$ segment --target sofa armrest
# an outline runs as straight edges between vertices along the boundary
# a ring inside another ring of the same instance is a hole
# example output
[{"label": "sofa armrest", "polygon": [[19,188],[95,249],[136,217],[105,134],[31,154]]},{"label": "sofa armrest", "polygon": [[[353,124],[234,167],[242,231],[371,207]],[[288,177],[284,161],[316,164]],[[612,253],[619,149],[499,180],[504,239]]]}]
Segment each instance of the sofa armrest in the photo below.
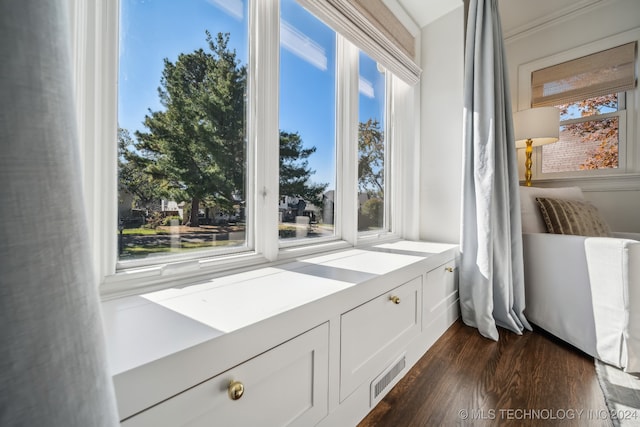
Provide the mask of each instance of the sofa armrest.
[{"label": "sofa armrest", "polygon": [[640,372],[640,241],[620,238],[602,238],[542,233],[523,233],[523,242],[526,302],[525,314],[528,320],[588,354],[630,372]]},{"label": "sofa armrest", "polygon": [[585,239],[585,250],[591,291],[593,299],[594,320],[596,327],[597,353],[602,360],[624,367],[627,372],[640,372],[640,241],[616,238],[592,238]]},{"label": "sofa armrest", "polygon": [[523,233],[523,244],[525,283],[525,316],[532,323],[594,357],[597,355],[596,342],[591,293],[584,244],[586,237],[582,236],[541,233]]}]

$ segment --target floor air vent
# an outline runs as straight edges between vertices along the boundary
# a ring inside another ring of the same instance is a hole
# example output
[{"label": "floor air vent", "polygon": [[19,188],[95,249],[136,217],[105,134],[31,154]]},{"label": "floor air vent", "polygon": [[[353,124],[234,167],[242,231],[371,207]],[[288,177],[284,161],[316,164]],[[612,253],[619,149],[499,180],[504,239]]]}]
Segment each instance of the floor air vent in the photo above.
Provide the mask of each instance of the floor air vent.
[{"label": "floor air vent", "polygon": [[404,369],[406,365],[406,358],[404,354],[393,363],[374,380],[371,385],[371,408],[375,405],[381,396],[382,393],[394,380]]}]

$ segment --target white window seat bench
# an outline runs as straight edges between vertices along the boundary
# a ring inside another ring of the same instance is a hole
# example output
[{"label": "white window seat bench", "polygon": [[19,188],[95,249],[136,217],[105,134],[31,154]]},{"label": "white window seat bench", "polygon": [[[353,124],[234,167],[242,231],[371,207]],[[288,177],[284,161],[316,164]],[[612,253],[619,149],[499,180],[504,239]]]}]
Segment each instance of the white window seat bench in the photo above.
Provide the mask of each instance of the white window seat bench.
[{"label": "white window seat bench", "polygon": [[[345,250],[213,279],[199,284],[102,302],[109,361],[113,375],[121,421],[125,426],[202,425],[249,425],[257,420],[263,425],[356,425],[458,317],[457,245],[423,242],[397,241],[364,248]],[[228,387],[234,380],[244,385],[244,394],[235,401]]]}]

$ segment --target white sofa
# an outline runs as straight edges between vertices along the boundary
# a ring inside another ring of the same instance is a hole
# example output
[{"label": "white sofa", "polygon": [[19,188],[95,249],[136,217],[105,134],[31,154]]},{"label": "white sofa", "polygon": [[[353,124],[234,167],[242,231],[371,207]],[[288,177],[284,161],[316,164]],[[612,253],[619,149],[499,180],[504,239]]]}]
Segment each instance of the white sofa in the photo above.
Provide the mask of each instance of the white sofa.
[{"label": "white sofa", "polygon": [[536,201],[536,197],[571,200],[585,200],[579,187],[553,188],[521,187],[521,197],[526,303],[525,315],[530,322],[594,357],[629,372],[640,372],[640,233],[612,233],[610,237],[591,237],[547,233],[547,229]]}]

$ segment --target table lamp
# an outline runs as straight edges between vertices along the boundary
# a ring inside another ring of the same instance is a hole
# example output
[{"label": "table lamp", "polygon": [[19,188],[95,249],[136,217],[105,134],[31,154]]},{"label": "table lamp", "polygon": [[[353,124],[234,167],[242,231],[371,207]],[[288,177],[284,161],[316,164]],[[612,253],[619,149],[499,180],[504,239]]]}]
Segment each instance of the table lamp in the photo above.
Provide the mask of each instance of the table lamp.
[{"label": "table lamp", "polygon": [[533,147],[539,146],[556,142],[559,140],[559,110],[555,107],[540,107],[516,112],[513,116],[514,124],[515,143],[517,148],[526,148],[525,175],[525,186],[531,186],[531,177],[532,155]]}]

